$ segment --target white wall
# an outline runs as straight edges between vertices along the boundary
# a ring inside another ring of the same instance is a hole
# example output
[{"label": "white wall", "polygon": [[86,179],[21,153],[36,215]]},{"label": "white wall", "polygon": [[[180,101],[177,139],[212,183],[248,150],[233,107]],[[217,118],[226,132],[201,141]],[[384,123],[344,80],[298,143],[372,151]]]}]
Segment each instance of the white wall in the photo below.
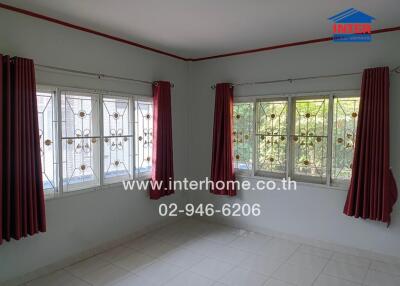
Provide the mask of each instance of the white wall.
[{"label": "white wall", "polygon": [[[174,158],[176,177],[183,177],[187,166],[187,143],[188,115],[185,108],[188,104],[187,91],[187,63],[99,37],[0,9],[0,52],[4,54],[15,55],[34,59],[36,63],[148,80],[169,80],[175,83],[175,87],[172,91],[173,113]],[[150,225],[162,223],[163,221],[158,214],[157,202],[149,200],[144,192],[124,192],[119,189],[100,192],[94,192],[53,200],[46,202],[48,232],[18,241],[5,242],[0,248],[0,282],[31,271],[110,241],[123,237]],[[99,88],[131,92],[135,94],[151,95],[151,88],[146,85],[136,85],[118,81],[100,80],[64,74],[57,74],[37,71],[37,81],[41,83],[93,88]],[[181,200],[183,196],[179,193],[161,201]]]},{"label": "white wall", "polygon": [[[212,131],[214,103],[214,91],[209,87],[216,82],[239,82],[281,79],[318,75],[354,72],[361,71],[366,67],[383,66],[387,65],[392,67],[400,65],[400,54],[398,50],[400,43],[400,32],[374,35],[372,43],[335,43],[329,42],[288,48],[261,53],[218,59],[195,63],[191,67],[192,92],[190,105],[191,123],[190,129],[191,147],[190,157],[191,177],[200,178],[210,175]],[[193,194],[192,201],[219,204],[224,202],[261,203],[263,214],[259,217],[239,217],[215,218],[226,223],[292,234],[302,237],[342,244],[387,254],[400,256],[400,207],[397,203],[390,228],[383,224],[353,219],[342,214],[347,191],[329,190],[317,187],[300,186],[297,191],[253,192],[240,192],[236,198],[227,198],[211,195],[207,192],[198,192]],[[237,96],[337,90],[338,89],[360,89],[361,76],[354,77],[304,81],[302,82],[251,86],[236,88],[234,92]],[[400,186],[400,165],[399,158],[400,132],[398,122],[400,118],[398,110],[400,103],[400,75],[391,77],[391,163]]]}]

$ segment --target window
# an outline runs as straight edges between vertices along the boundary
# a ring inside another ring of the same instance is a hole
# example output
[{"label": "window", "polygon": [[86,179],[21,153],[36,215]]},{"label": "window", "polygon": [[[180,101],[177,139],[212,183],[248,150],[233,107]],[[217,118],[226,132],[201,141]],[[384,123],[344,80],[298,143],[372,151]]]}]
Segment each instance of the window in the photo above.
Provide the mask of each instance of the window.
[{"label": "window", "polygon": [[100,185],[100,150],[99,145],[100,141],[98,97],[94,94],[66,91],[61,92],[62,135],[62,160],[63,190],[66,192]]},{"label": "window", "polygon": [[250,103],[238,103],[234,105],[234,114],[233,112],[234,122],[233,138],[234,144],[234,164],[235,168],[239,170],[243,170],[247,171],[252,169],[252,147],[253,113],[253,105]]},{"label": "window", "polygon": [[260,101],[256,103],[257,109],[257,120],[256,124],[257,128],[256,139],[257,144],[256,148],[257,152],[257,171],[265,172],[271,175],[274,174],[285,174],[286,172],[287,135],[287,101],[277,100],[279,101]]},{"label": "window", "polygon": [[294,119],[295,123],[293,127],[292,135],[293,157],[292,162],[294,166],[293,169],[293,176],[296,177],[306,176],[313,177],[321,183],[326,182],[327,166],[328,122],[328,112],[329,98],[318,98],[316,99],[298,99],[294,100],[294,106],[295,110]]},{"label": "window", "polygon": [[136,177],[148,177],[151,171],[153,106],[151,98],[140,98],[128,95],[104,94],[97,92],[38,87],[37,95],[41,156],[43,173],[43,182],[46,196],[59,195],[63,193],[98,187],[107,184],[115,183]]},{"label": "window", "polygon": [[104,96],[103,99],[103,133],[104,167],[104,180],[108,182],[115,182],[133,178],[134,169],[133,164],[133,116],[132,112],[133,108],[132,99],[127,98]]},{"label": "window", "polygon": [[152,162],[152,149],[153,127],[153,104],[151,100],[147,99],[148,100],[142,99],[135,102],[135,132],[136,136],[135,145],[135,156],[136,176],[141,177],[151,172]]},{"label": "window", "polygon": [[351,174],[352,162],[354,150],[358,115],[359,98],[355,97],[351,97],[347,98],[335,98],[334,102],[333,119],[332,160],[332,180],[344,180],[350,178]]},{"label": "window", "polygon": [[42,175],[44,191],[46,195],[54,193],[56,189],[57,181],[57,168],[56,161],[57,163],[56,148],[56,130],[57,126],[54,101],[55,101],[55,91],[43,89],[37,92],[38,123],[39,127],[40,147],[41,157]]},{"label": "window", "polygon": [[342,92],[315,94],[300,94],[263,99],[259,98],[243,102],[234,102],[234,163],[236,171],[259,176],[280,177],[290,177],[300,181],[338,185],[346,182],[350,179],[356,131],[359,102],[358,92]]}]

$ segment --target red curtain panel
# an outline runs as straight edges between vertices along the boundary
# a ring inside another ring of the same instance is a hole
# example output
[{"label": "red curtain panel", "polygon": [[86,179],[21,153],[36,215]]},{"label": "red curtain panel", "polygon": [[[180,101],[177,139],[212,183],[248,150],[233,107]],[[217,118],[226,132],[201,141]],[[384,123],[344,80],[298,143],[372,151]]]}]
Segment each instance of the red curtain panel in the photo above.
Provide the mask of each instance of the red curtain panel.
[{"label": "red curtain panel", "polygon": [[46,231],[45,206],[42,178],[39,136],[34,65],[33,61],[28,59],[16,58],[0,55],[1,66],[0,71],[0,235],[0,244],[5,240],[16,239],[37,233]]},{"label": "red curtain panel", "polygon": [[162,187],[152,187],[150,191],[150,199],[156,199],[174,193],[173,186],[174,175],[173,164],[173,151],[172,128],[171,101],[171,85],[169,82],[159,81],[153,84],[153,106],[154,110],[153,125],[153,143],[152,176],[153,186],[157,183],[162,184]]},{"label": "red curtain panel", "polygon": [[344,209],[346,215],[390,223],[390,216],[394,205],[397,199],[397,186],[390,168],[389,143],[389,67],[379,67],[365,70],[363,74],[361,92],[361,96],[355,149],[351,182]]},{"label": "red curtain panel", "polygon": [[216,85],[213,134],[212,156],[211,175],[211,181],[214,183],[212,187],[211,192],[218,195],[223,195],[234,196],[237,194],[233,184],[228,182],[235,181],[233,162],[233,86],[228,83],[221,83]]}]

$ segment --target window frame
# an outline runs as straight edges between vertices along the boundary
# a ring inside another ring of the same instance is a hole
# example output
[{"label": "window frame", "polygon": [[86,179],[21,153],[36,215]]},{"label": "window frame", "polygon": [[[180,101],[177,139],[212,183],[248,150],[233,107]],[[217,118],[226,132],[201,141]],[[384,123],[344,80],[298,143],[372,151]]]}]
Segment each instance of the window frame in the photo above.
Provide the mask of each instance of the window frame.
[{"label": "window frame", "polygon": [[[137,138],[136,137],[136,131],[135,133],[136,125],[136,104],[133,104],[133,114],[134,118],[133,122],[134,124],[133,128],[134,140],[133,148],[134,156],[134,165],[133,163],[134,169],[134,178],[141,180],[145,180],[150,178],[152,174],[152,171],[145,172],[138,175],[136,173],[136,167],[137,169],[136,162],[136,145],[135,143]],[[140,95],[136,95],[134,99],[134,102],[140,101],[153,103],[153,97]],[[153,106],[153,117],[154,115],[154,104]],[[153,132],[154,130],[154,125],[153,127]]]},{"label": "window frame", "polygon": [[[349,98],[360,97],[360,89],[349,89],[347,90],[337,90],[309,92],[299,92],[291,93],[255,95],[250,96],[244,95],[234,97],[234,103],[253,103],[253,128],[251,137],[253,141],[253,155],[252,153],[253,164],[251,170],[245,170],[235,169],[235,174],[239,176],[248,176],[256,178],[268,178],[275,179],[283,177],[287,179],[290,178],[302,183],[327,187],[337,189],[346,189],[350,183],[350,179],[332,179],[333,147],[333,130],[334,120],[333,116],[334,102],[335,98]],[[294,151],[292,139],[294,135],[296,105],[296,100],[319,99],[324,97],[328,99],[327,132],[326,167],[326,176],[322,180],[318,177],[299,175],[294,174]],[[284,174],[259,170],[257,165],[259,153],[258,155],[256,138],[257,124],[257,102],[270,102],[272,101],[287,101],[288,105],[287,110],[287,136],[286,171]]]},{"label": "window frame", "polygon": [[[53,191],[45,194],[45,199],[48,200],[72,195],[76,195],[93,191],[108,189],[121,186],[123,180],[127,180],[128,178],[114,178],[111,180],[105,180],[104,175],[104,146],[103,142],[105,137],[104,135],[103,100],[104,97],[111,98],[123,98],[128,99],[130,103],[129,110],[133,119],[132,134],[130,137],[132,140],[131,145],[133,157],[133,163],[132,175],[129,179],[148,180],[151,175],[151,171],[145,173],[140,176],[136,176],[135,151],[135,102],[140,101],[153,102],[151,95],[139,95],[132,93],[125,93],[114,91],[99,90],[86,88],[42,84],[38,83],[36,86],[36,92],[48,92],[53,94],[53,107],[54,113],[53,124],[55,125],[54,136],[55,141],[54,143],[55,163],[55,185]],[[61,100],[63,92],[74,92],[91,94],[97,99],[98,117],[96,123],[99,130],[98,136],[93,136],[99,139],[100,145],[98,153],[98,158],[99,164],[98,168],[99,184],[95,185],[85,183],[79,183],[68,191],[64,191],[63,172],[63,152],[62,143],[63,138]]]},{"label": "window frame", "polygon": [[281,173],[260,170],[257,165],[259,153],[257,148],[257,144],[256,140],[257,136],[256,132],[257,128],[257,120],[258,116],[257,109],[257,104],[261,102],[272,102],[283,101],[287,102],[286,121],[286,140],[290,139],[290,135],[289,128],[290,127],[289,120],[290,120],[289,113],[289,106],[290,102],[288,97],[280,97],[272,96],[274,97],[260,98],[256,98],[253,108],[255,109],[254,118],[254,125],[256,129],[253,133],[253,137],[255,142],[254,147],[254,156],[255,160],[254,167],[255,165],[254,172],[255,176],[258,176],[274,178],[281,178],[283,174],[286,178],[288,175],[288,157],[289,159],[288,148],[289,142],[287,140],[286,146],[286,157],[285,172]]},{"label": "window frame", "polygon": [[255,106],[253,102],[254,99],[255,101],[255,98],[250,98],[253,100],[249,101],[248,98],[234,97],[234,103],[253,103],[252,112],[252,130],[251,134],[252,146],[252,167],[250,170],[238,169],[234,168],[235,174],[236,174],[240,176],[249,176],[247,175],[255,176],[255,163],[256,165],[255,158],[256,160],[255,153],[255,149],[256,145],[255,138],[255,134],[256,122],[255,117],[256,113]]}]

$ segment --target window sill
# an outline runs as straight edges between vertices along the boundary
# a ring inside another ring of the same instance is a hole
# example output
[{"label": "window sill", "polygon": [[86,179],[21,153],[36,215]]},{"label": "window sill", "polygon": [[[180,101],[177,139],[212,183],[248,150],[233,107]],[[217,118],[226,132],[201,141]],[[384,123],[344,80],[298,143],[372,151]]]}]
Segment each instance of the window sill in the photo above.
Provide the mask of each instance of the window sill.
[{"label": "window sill", "polygon": [[[344,185],[330,185],[322,184],[307,182],[292,180],[297,182],[297,187],[307,187],[318,188],[323,189],[329,191],[348,191],[348,186]],[[236,173],[236,178],[244,180],[243,179],[251,181],[256,181],[260,180],[269,181],[273,181],[276,183],[281,183],[282,178],[258,176],[254,176],[249,174],[240,173]]]},{"label": "window sill", "polygon": [[[49,201],[56,200],[77,196],[83,195],[95,192],[102,191],[122,190],[123,186],[122,182],[118,182],[116,183],[107,183],[102,186],[91,187],[89,188],[73,191],[67,192],[63,192],[63,194],[53,193],[54,194],[45,195],[45,198],[46,202]],[[140,181],[150,180],[150,177],[139,177],[134,179]]]}]

